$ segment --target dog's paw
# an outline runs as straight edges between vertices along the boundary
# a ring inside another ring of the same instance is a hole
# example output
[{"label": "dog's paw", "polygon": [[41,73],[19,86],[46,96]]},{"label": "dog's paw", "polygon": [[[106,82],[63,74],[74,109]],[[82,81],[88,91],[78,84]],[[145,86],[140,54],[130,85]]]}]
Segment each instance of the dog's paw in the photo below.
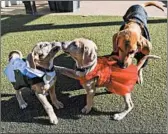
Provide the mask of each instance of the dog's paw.
[{"label": "dog's paw", "polygon": [[62,102],[58,101],[53,105],[58,109],[63,108],[64,108],[64,106]]},{"label": "dog's paw", "polygon": [[21,109],[24,109],[29,105],[25,102],[19,105]]},{"label": "dog's paw", "polygon": [[113,115],[113,119],[117,121],[122,120],[125,116],[125,114],[123,113],[117,113]]},{"label": "dog's paw", "polygon": [[51,117],[50,119],[50,123],[56,125],[58,122],[58,120],[56,116],[55,117]]},{"label": "dog's paw", "polygon": [[91,111],[91,107],[85,106],[81,111],[82,113],[87,114]]}]

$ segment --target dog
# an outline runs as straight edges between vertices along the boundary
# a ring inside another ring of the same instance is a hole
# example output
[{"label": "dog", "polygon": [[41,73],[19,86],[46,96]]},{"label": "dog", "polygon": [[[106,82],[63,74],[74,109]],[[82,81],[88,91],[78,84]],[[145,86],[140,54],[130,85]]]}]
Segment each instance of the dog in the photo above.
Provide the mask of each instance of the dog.
[{"label": "dog", "polygon": [[[114,34],[113,37],[112,41],[113,43],[113,51],[110,57],[110,58],[115,59],[117,60],[120,67],[125,68],[132,64],[133,59],[134,57],[137,61],[137,63],[146,55],[150,54],[152,47],[152,45],[150,41],[150,37],[149,32],[147,26],[147,17],[148,19],[147,13],[144,8],[148,6],[154,6],[158,8],[163,11],[165,10],[160,6],[157,4],[153,2],[147,2],[141,5],[134,5],[129,8],[126,13],[123,17],[124,23],[120,28],[120,31]],[[143,82],[142,71],[143,69],[142,68],[146,66],[147,62],[147,60],[145,63],[139,71],[139,76],[138,83],[142,84]]]},{"label": "dog", "polygon": [[71,41],[62,43],[62,50],[66,53],[67,53],[75,60],[76,64],[76,68],[75,70],[63,67],[58,66],[54,66],[56,71],[60,72],[62,74],[75,79],[79,80],[84,89],[86,89],[87,94],[85,107],[82,109],[82,113],[86,114],[90,112],[93,105],[93,98],[95,94],[96,88],[97,87],[106,87],[110,92],[123,96],[126,106],[125,110],[123,112],[114,114],[113,118],[115,119],[113,120],[120,120],[124,118],[132,109],[133,107],[133,103],[131,97],[131,92],[138,78],[138,71],[143,65],[146,60],[151,58],[152,59],[156,59],[160,58],[160,57],[152,55],[148,55],[143,57],[140,61],[137,66],[132,64],[128,67],[124,69],[120,68],[115,60],[110,60],[106,57],[105,56],[97,57],[97,48],[96,44],[92,41],[87,39],[81,38]]},{"label": "dog", "polygon": [[61,43],[59,42],[40,42],[36,44],[31,53],[29,53],[26,59],[23,59],[22,53],[20,51],[16,50],[10,52],[9,55],[9,64],[5,70],[6,74],[11,82],[13,86],[16,91],[16,97],[18,101],[20,108],[22,109],[26,108],[28,104],[25,102],[22,96],[21,90],[24,90],[25,88],[29,88],[33,90],[46,111],[52,124],[57,124],[58,120],[56,115],[52,106],[49,102],[46,97],[46,94],[49,92],[52,104],[58,109],[63,108],[63,104],[59,101],[58,100],[55,93],[55,88],[56,76],[55,71],[53,67],[53,60],[55,56],[55,55],[61,48]]}]

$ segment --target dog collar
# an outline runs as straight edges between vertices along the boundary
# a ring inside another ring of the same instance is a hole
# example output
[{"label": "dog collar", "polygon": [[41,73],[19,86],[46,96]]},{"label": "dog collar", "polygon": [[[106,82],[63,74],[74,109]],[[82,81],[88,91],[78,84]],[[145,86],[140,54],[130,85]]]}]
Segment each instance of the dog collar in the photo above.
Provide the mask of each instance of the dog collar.
[{"label": "dog collar", "polygon": [[37,69],[44,72],[53,72],[54,70],[54,66],[50,69],[42,68],[44,67],[37,66],[36,69]]},{"label": "dog collar", "polygon": [[76,66],[76,71],[84,72],[90,68],[91,67],[81,68],[77,68]]},{"label": "dog collar", "polygon": [[87,70],[91,69],[92,66],[97,62],[97,58],[95,58],[95,59],[92,63],[91,65],[80,68],[76,66],[76,71],[82,72],[86,72]]}]

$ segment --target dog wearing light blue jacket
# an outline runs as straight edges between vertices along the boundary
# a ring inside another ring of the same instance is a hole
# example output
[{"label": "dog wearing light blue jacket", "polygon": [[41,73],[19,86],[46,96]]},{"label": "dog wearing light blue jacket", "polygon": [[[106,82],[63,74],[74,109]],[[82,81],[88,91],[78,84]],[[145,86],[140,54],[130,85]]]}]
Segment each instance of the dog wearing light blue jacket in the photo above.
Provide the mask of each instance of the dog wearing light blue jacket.
[{"label": "dog wearing light blue jacket", "polygon": [[32,51],[27,57],[26,59],[22,58],[22,53],[19,51],[15,50],[10,52],[8,58],[9,58],[9,62],[7,66],[6,67],[4,72],[8,79],[12,84],[14,88],[16,91],[16,97],[18,101],[20,108],[23,109],[27,107],[27,103],[23,99],[21,90],[25,90],[25,89],[29,88],[35,91],[35,94],[42,104],[48,115],[50,120],[50,123],[55,124],[59,123],[58,122],[57,116],[55,115],[54,110],[52,106],[47,99],[46,96],[49,93],[51,100],[52,104],[58,109],[63,108],[63,104],[59,101],[58,100],[56,96],[55,91],[56,73],[53,66],[53,59],[55,58],[55,54],[61,49],[61,43],[59,42],[41,42],[36,44]]}]

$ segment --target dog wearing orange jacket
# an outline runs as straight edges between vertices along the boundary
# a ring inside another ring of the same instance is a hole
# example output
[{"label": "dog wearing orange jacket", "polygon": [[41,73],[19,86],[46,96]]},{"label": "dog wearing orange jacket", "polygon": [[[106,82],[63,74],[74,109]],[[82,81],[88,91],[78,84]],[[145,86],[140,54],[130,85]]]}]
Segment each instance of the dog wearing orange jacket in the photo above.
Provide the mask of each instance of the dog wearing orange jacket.
[{"label": "dog wearing orange jacket", "polygon": [[[146,12],[144,7],[150,6],[154,6],[158,8],[163,11],[164,11],[163,7],[162,7],[154,2],[147,2],[141,5],[134,5],[129,8],[126,13],[123,17],[124,23],[121,27],[119,32],[115,33],[113,36],[113,51],[111,55],[111,58],[117,60],[121,68],[125,68],[132,64],[132,61],[134,57],[137,61],[137,63],[146,55],[150,54],[151,48],[152,50],[152,45],[150,41],[150,35],[147,26],[147,21],[148,17],[147,12]],[[143,82],[142,72],[142,68],[147,64],[147,60],[145,63],[139,71],[139,77],[138,82],[141,83]]]},{"label": "dog wearing orange jacket", "polygon": [[87,39],[81,38],[71,41],[67,42],[63,42],[62,46],[62,50],[66,53],[70,54],[70,55],[76,62],[76,68],[75,70],[66,68],[64,67],[54,66],[56,71],[60,72],[62,74],[75,79],[79,80],[81,84],[86,91],[87,92],[86,103],[85,107],[82,109],[82,113],[88,113],[91,111],[93,104],[93,99],[95,94],[96,88],[97,87],[106,87],[110,92],[123,96],[125,101],[126,107],[121,113],[117,113],[112,117],[116,120],[120,120],[124,118],[132,109],[133,107],[133,103],[131,97],[131,92],[137,81],[138,77],[138,71],[143,65],[146,60],[150,58],[152,59],[156,59],[160,58],[158,56],[150,55],[144,56],[140,61],[137,66],[132,64],[128,67],[124,69],[120,68],[117,62],[117,61],[109,59],[108,57],[97,57],[97,49],[96,44],[92,41]]}]

